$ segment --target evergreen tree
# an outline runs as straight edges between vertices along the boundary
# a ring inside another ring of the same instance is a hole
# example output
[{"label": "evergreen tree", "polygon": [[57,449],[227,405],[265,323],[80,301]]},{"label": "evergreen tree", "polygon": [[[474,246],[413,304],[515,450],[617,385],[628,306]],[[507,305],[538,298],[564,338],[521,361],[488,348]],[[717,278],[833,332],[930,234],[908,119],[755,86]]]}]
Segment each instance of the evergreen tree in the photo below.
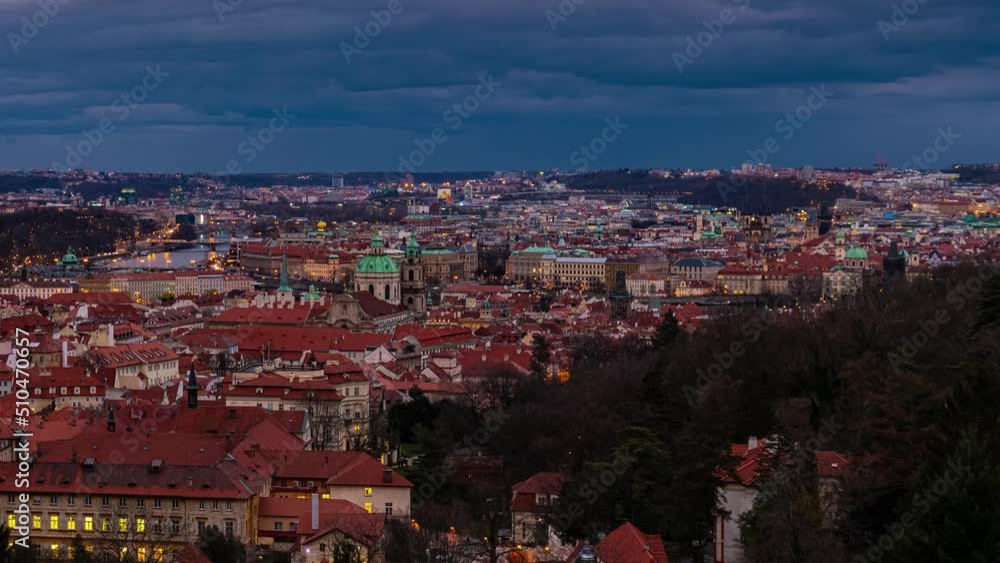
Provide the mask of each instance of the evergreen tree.
[{"label": "evergreen tree", "polygon": [[199,549],[214,563],[243,563],[246,558],[246,549],[235,537],[223,534],[217,526],[208,526],[199,534],[198,545]]},{"label": "evergreen tree", "polygon": [[82,538],[81,534],[76,534],[73,539],[70,547],[71,557],[74,563],[92,563],[93,559],[91,552],[87,550]]},{"label": "evergreen tree", "polygon": [[668,310],[657,330],[654,340],[654,349],[662,351],[669,349],[678,339],[681,335],[681,331],[679,323],[672,311]]},{"label": "evergreen tree", "polygon": [[360,550],[355,545],[344,543],[335,544],[332,554],[331,563],[362,563],[363,561]]},{"label": "evergreen tree", "polygon": [[739,521],[745,549],[744,557],[748,563],[838,563],[844,561],[843,548],[832,533],[833,503],[817,479],[815,452],[792,443],[782,434],[762,446],[761,470],[758,474],[758,491],[751,510],[744,514]]},{"label": "evergreen tree", "polygon": [[551,353],[547,342],[544,336],[540,335],[536,335],[533,339],[533,349],[531,359],[530,370],[533,377],[539,381],[543,381],[547,379],[551,358]]}]

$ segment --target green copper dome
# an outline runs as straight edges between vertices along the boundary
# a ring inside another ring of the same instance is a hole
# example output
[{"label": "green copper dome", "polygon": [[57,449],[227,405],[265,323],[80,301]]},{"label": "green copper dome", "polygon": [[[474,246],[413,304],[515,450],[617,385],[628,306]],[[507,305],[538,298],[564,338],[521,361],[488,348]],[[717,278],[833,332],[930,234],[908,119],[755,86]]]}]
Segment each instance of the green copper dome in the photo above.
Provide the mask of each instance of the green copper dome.
[{"label": "green copper dome", "polygon": [[399,269],[398,265],[393,259],[383,255],[371,255],[363,258],[358,262],[357,269],[357,273],[398,273]]},{"label": "green copper dome", "polygon": [[372,240],[370,254],[361,259],[357,264],[356,273],[399,273],[399,265],[391,258],[384,255],[384,244],[380,235],[376,234]]},{"label": "green copper dome", "polygon": [[853,247],[847,251],[845,257],[848,259],[868,259],[868,253],[863,249],[859,247]]},{"label": "green copper dome", "polygon": [[79,262],[78,258],[72,251],[70,248],[63,257],[61,262],[63,265],[78,264]]}]

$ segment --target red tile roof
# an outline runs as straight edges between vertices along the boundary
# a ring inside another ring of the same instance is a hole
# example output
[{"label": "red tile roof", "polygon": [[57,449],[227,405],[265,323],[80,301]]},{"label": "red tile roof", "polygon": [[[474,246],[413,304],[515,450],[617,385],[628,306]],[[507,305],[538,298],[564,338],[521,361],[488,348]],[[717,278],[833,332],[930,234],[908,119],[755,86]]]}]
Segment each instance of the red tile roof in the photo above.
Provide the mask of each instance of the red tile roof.
[{"label": "red tile roof", "polygon": [[286,463],[281,465],[275,477],[282,479],[326,479],[326,486],[361,485],[391,487],[410,487],[414,485],[401,475],[393,471],[391,482],[384,482],[383,471],[387,468],[377,460],[364,452],[304,451],[294,457],[290,456]]},{"label": "red tile roof", "polygon": [[668,563],[667,553],[661,537],[659,535],[645,534],[631,523],[626,522],[612,532],[603,540],[595,546],[595,550],[602,563]]}]

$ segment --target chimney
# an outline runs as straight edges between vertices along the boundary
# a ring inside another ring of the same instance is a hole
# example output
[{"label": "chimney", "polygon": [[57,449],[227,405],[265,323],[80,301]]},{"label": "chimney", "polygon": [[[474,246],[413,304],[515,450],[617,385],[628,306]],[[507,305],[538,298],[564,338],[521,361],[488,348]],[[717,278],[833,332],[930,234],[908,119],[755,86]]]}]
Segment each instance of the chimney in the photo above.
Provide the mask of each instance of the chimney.
[{"label": "chimney", "polygon": [[756,436],[750,436],[748,440],[748,451],[750,451],[758,447],[758,440]]},{"label": "chimney", "polygon": [[115,346],[115,340],[113,323],[108,323],[108,346],[111,347]]},{"label": "chimney", "polygon": [[61,343],[61,354],[62,352],[61,361],[61,366],[64,368],[70,367],[68,365],[68,341],[64,338]]},{"label": "chimney", "polygon": [[383,483],[392,483],[393,479],[393,473],[391,469],[386,466],[383,470]]},{"label": "chimney", "polygon": [[313,492],[311,499],[311,513],[312,519],[311,523],[313,532],[319,530],[319,494]]}]

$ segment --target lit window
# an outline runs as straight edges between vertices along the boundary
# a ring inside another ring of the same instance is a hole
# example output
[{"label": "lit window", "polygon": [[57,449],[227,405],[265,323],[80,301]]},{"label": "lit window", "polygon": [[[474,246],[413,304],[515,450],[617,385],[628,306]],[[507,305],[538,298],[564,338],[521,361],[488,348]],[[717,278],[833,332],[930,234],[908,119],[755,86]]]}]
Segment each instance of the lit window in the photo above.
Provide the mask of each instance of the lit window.
[{"label": "lit window", "polygon": [[146,548],[144,547],[139,547],[137,550],[137,557],[138,561],[142,562],[146,561]]},{"label": "lit window", "polygon": [[8,515],[7,522],[7,526],[8,528],[12,528],[16,527],[16,516],[12,513]]},{"label": "lit window", "polygon": [[365,502],[364,504],[364,508],[368,513],[372,513],[373,511],[373,503],[371,502]]},{"label": "lit window", "polygon": [[66,529],[71,531],[76,530],[76,519],[75,515],[68,515],[67,518],[67,524]]},{"label": "lit window", "polygon": [[373,491],[371,487],[365,487],[364,490],[364,496],[367,497],[371,497],[373,493]]},{"label": "lit window", "polygon": [[33,515],[32,520],[32,525],[33,529],[38,529],[39,531],[42,527],[42,520],[41,515]]},{"label": "lit window", "polygon": [[125,532],[128,530],[127,519],[123,517],[119,517],[121,518],[118,518],[118,526],[119,532]]},{"label": "lit window", "polygon": [[90,532],[94,531],[94,521],[93,516],[85,516],[84,521],[84,530]]},{"label": "lit window", "polygon": [[145,518],[136,518],[135,525],[135,531],[138,533],[145,533]]}]

